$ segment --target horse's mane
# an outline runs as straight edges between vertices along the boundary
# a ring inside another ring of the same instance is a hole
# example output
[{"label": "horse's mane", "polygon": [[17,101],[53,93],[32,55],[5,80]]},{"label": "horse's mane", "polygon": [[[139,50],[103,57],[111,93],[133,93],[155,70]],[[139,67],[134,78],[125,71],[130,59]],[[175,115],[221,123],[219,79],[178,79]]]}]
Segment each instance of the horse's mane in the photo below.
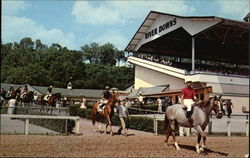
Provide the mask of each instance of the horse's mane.
[{"label": "horse's mane", "polygon": [[213,97],[210,97],[209,99],[201,101],[201,102],[194,103],[194,105],[192,106],[204,107],[208,106],[210,102]]}]

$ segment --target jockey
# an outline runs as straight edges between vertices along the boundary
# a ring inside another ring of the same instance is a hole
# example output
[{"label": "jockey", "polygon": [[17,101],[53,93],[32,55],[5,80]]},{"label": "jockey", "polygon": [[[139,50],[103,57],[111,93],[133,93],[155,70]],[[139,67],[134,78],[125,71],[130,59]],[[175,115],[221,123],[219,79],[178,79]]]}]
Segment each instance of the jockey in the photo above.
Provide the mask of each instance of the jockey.
[{"label": "jockey", "polygon": [[52,94],[52,90],[53,86],[51,84],[47,89],[47,96],[48,94],[47,98],[48,100],[50,96],[51,98]]},{"label": "jockey", "polygon": [[10,97],[12,92],[14,91],[14,88],[12,83],[6,95],[8,96],[6,97]]},{"label": "jockey", "polygon": [[9,89],[10,94],[13,90],[14,92],[14,88],[12,83]]},{"label": "jockey", "polygon": [[100,103],[99,108],[102,109],[104,105],[109,101],[107,100],[111,97],[111,93],[109,91],[109,86],[106,86],[105,88],[105,92],[104,90],[103,93],[102,92]]},{"label": "jockey", "polygon": [[23,98],[24,95],[28,93],[28,89],[27,85],[25,85],[21,93],[20,97]]},{"label": "jockey", "polygon": [[192,87],[191,86],[192,81],[191,83],[191,81],[187,81],[186,83],[186,87],[182,89],[181,94],[181,103],[183,106],[183,108],[187,108],[187,117],[189,122],[192,122],[191,117],[191,112],[192,104],[195,102],[193,101],[197,99],[196,94]]}]

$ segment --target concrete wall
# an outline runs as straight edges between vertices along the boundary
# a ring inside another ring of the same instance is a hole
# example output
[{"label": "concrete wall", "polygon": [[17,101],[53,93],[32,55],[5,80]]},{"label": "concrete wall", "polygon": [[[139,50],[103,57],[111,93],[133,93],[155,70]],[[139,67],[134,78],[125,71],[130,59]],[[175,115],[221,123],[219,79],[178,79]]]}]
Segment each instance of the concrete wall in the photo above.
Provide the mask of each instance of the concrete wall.
[{"label": "concrete wall", "polygon": [[161,85],[165,85],[169,84],[170,86],[170,90],[179,89],[183,88],[184,86],[184,79],[176,78],[176,77],[161,73],[147,68],[142,67],[138,65],[135,65],[135,87],[133,88],[137,89],[141,87],[151,87]]}]

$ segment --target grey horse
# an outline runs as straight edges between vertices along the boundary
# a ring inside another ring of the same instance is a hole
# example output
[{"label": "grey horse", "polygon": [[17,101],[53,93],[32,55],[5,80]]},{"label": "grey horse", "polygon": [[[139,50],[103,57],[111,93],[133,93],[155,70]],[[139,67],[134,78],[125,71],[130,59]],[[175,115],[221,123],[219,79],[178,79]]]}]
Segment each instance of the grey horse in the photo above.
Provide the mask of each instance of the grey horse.
[{"label": "grey horse", "polygon": [[[165,115],[165,128],[166,136],[165,145],[167,146],[169,136],[172,135],[174,142],[174,144],[177,150],[181,150],[177,143],[175,136],[176,128],[178,122],[179,126],[191,128],[194,127],[195,129],[198,133],[198,139],[196,147],[196,151],[199,153],[203,151],[204,151],[205,146],[206,142],[206,136],[204,132],[205,129],[209,122],[209,120],[210,114],[212,110],[216,113],[217,117],[218,118],[222,118],[221,103],[221,96],[217,97],[218,96],[215,96],[208,99],[198,103],[193,104],[193,113],[191,117],[193,121],[193,122],[190,123],[186,117],[185,111],[182,109],[182,105],[180,104],[176,104],[171,106],[167,108]],[[202,136],[203,140],[202,144],[200,144]]]}]

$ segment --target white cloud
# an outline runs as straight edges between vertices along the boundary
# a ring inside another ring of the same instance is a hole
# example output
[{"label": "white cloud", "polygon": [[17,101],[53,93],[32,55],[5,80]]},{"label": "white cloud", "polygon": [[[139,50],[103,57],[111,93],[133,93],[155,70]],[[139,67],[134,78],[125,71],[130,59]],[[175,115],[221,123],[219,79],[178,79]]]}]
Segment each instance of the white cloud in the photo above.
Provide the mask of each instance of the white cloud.
[{"label": "white cloud", "polygon": [[124,35],[123,35],[118,31],[113,30],[111,31],[105,32],[105,33],[95,39],[96,42],[102,44],[111,43],[116,46],[119,50],[121,50],[125,49],[125,47],[129,41],[126,39]]},{"label": "white cloud", "polygon": [[24,10],[30,6],[26,3],[23,2],[25,1],[2,1],[2,11],[3,15],[14,15],[18,13],[19,11]]},{"label": "white cloud", "polygon": [[75,35],[73,33],[69,33],[65,34],[61,30],[57,29],[47,29],[42,25],[40,25],[35,22],[31,19],[25,17],[7,16],[3,16],[2,19],[2,25],[3,29],[2,30],[2,34],[3,42],[11,42],[15,41],[19,42],[22,38],[26,37],[30,37],[34,40],[39,39],[44,43],[48,45],[50,45],[53,43],[57,43],[70,49],[76,49],[76,47],[74,43],[75,39]]},{"label": "white cloud", "polygon": [[250,1],[248,0],[217,0],[218,3],[220,7],[221,7],[220,12],[222,15],[223,16],[230,16],[231,18],[238,19],[242,20],[247,14],[250,10]]},{"label": "white cloud", "polygon": [[119,30],[111,30],[113,31],[109,31],[105,32],[99,36],[97,36],[94,34],[89,35],[82,39],[81,42],[81,43],[88,44],[95,42],[101,45],[108,43],[110,43],[114,45],[114,46],[120,50],[123,50],[125,48],[129,41]]},{"label": "white cloud", "polygon": [[84,24],[96,24],[94,25],[102,24],[109,25],[123,23],[127,22],[130,20],[141,18],[145,17],[151,10],[180,15],[185,15],[193,13],[195,9],[185,4],[183,0],[179,0],[175,1],[107,1],[95,3],[88,1],[78,1],[74,4],[72,12],[76,19],[76,22]]}]

